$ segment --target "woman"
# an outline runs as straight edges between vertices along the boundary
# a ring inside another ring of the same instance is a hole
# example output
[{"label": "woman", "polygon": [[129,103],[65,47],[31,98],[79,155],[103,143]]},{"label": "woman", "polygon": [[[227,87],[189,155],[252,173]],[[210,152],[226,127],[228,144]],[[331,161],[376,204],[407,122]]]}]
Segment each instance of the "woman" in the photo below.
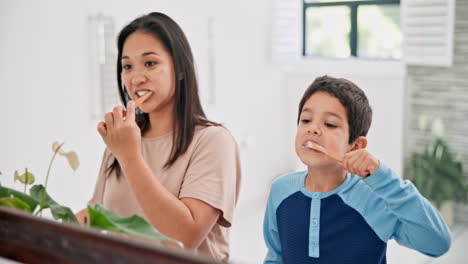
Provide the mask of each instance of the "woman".
[{"label": "woman", "polygon": [[[98,130],[107,146],[91,204],[101,203],[107,208],[125,216],[137,214],[145,218],[162,233],[184,243],[185,247],[205,253],[219,260],[227,260],[229,256],[228,231],[233,219],[233,213],[238,197],[241,177],[238,146],[228,130],[222,126],[207,119],[200,103],[192,53],[188,42],[181,28],[170,18],[163,14],[154,12],[138,18],[123,28],[118,37],[117,75],[120,97],[127,109],[126,118],[123,117],[123,107],[118,106],[105,115],[104,122],[98,123]],[[142,111],[136,111],[133,101],[150,91],[152,95],[138,108]],[[82,220],[85,210],[78,214]]]}]

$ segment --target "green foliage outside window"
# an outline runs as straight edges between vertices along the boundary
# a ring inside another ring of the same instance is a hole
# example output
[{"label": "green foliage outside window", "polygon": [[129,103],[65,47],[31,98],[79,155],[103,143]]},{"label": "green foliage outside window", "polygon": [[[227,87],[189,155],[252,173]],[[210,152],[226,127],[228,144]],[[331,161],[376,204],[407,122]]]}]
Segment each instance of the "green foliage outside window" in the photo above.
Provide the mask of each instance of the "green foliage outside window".
[{"label": "green foliage outside window", "polygon": [[468,186],[461,162],[454,159],[453,155],[442,138],[437,138],[434,144],[428,146],[421,152],[412,154],[407,166],[407,176],[415,185],[423,196],[434,202],[436,207],[440,208],[443,202],[448,201],[467,203],[468,197]]}]

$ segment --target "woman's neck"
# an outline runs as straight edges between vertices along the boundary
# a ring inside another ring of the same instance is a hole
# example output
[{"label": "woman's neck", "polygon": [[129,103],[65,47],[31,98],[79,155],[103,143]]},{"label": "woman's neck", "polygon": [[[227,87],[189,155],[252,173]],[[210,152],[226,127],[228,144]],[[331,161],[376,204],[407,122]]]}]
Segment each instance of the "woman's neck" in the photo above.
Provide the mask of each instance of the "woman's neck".
[{"label": "woman's neck", "polygon": [[161,136],[165,135],[170,132],[173,131],[173,116],[172,111],[170,108],[169,110],[149,113],[149,119],[150,125],[148,130],[144,133],[143,137],[148,138],[152,138]]},{"label": "woman's neck", "polygon": [[312,168],[308,167],[308,174],[305,181],[305,188],[310,191],[315,192],[322,192],[322,193],[331,191],[335,189],[343,183],[346,177],[346,173],[343,169],[338,167],[334,169],[326,168],[321,169],[317,168]]}]

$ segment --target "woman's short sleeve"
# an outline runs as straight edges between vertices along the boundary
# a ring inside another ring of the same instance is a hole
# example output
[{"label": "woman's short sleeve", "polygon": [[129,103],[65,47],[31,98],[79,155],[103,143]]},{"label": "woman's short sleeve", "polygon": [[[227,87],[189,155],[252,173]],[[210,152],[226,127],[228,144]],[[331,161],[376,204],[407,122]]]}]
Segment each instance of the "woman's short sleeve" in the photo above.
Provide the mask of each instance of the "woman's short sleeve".
[{"label": "woman's short sleeve", "polygon": [[217,223],[226,227],[230,227],[233,219],[233,214],[237,201],[240,189],[241,175],[241,170],[238,145],[228,130],[221,126],[211,126],[204,129],[195,144],[194,150],[190,159],[188,168],[181,187],[179,198],[189,197],[201,200],[223,212]]}]

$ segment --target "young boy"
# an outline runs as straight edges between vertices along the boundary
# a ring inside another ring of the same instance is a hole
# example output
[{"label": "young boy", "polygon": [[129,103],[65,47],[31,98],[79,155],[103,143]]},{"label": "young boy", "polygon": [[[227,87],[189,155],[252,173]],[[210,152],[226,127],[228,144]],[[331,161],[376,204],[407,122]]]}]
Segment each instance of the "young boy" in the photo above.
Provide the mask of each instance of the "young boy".
[{"label": "young boy", "polygon": [[[366,136],[371,124],[372,112],[364,92],[353,83],[347,80],[324,76],[316,79],[305,92],[299,106],[298,123],[295,146],[296,152],[300,159],[308,167],[307,171],[287,174],[275,180],[271,188],[264,221],[264,237],[268,250],[265,263],[303,263],[328,264],[364,263],[381,264],[386,263],[386,242],[392,238],[400,244],[430,256],[440,256],[449,250],[452,236],[442,218],[437,211],[417,190],[411,182],[402,180],[393,170],[366,151],[367,141]],[[341,162],[311,148],[314,143],[344,158]]]}]

